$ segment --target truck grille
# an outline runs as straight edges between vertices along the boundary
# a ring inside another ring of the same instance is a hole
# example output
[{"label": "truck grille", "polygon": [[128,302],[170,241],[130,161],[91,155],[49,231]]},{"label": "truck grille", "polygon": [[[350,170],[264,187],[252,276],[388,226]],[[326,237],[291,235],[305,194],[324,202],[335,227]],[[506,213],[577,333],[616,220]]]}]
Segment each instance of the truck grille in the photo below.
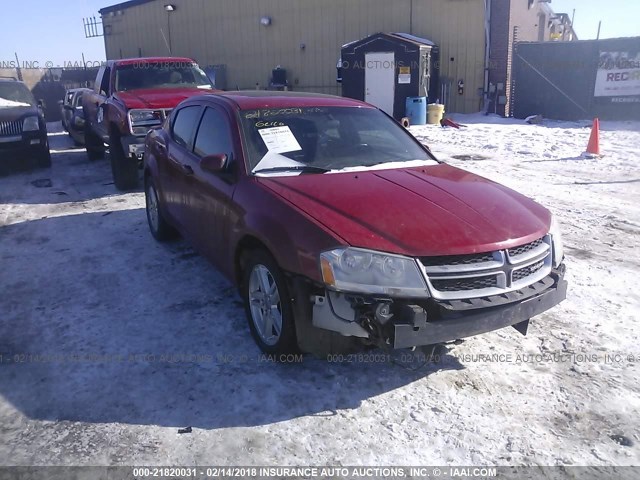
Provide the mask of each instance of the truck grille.
[{"label": "truck grille", "polygon": [[0,121],[0,136],[15,136],[22,135],[23,125],[23,120],[17,121]]},{"label": "truck grille", "polygon": [[431,294],[435,298],[441,300],[455,300],[475,298],[501,294],[522,289],[541,280],[550,274],[552,267],[552,250],[551,237],[548,235],[533,242],[506,250],[477,254],[433,257],[425,257],[420,259]]}]

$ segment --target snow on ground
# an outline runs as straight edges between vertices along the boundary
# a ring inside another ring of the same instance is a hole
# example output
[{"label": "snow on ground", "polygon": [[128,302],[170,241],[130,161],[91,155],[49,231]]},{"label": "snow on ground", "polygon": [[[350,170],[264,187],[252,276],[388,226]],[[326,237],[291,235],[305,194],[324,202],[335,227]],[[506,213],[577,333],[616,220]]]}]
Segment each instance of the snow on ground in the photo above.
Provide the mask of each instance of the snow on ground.
[{"label": "snow on ground", "polygon": [[[564,227],[570,289],[567,301],[533,321],[526,338],[510,328],[445,346],[434,363],[423,363],[420,353],[396,352],[393,362],[361,361],[334,363],[306,357],[302,363],[274,364],[262,360],[249,334],[239,300],[230,284],[181,240],[164,246],[154,242],[147,230],[142,193],[118,194],[112,186],[108,161],[90,162],[58,128],[51,136],[54,168],[0,178],[0,465],[212,464],[225,465],[300,465],[313,464],[380,465],[490,464],[505,465],[628,465],[640,463],[639,293],[636,287],[640,270],[640,123],[602,123],[603,159],[581,159],[590,132],[585,123],[546,122],[538,127],[513,120],[473,115],[453,117],[469,127],[459,130],[428,126],[411,128],[441,159],[515,188],[551,208]],[[456,160],[453,155],[482,155],[482,160]],[[37,187],[31,182],[50,178],[51,186]],[[192,433],[179,434],[177,429],[192,426]]]}]

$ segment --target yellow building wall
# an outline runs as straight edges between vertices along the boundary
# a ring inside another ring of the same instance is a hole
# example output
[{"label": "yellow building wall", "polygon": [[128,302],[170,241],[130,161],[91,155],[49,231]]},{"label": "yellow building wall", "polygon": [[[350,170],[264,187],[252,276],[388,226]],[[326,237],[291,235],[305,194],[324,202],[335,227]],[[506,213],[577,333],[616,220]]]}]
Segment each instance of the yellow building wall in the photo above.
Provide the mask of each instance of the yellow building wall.
[{"label": "yellow building wall", "polygon": [[[201,66],[225,64],[228,89],[266,88],[272,69],[279,65],[286,69],[292,89],[340,95],[341,87],[336,81],[336,66],[342,45],[378,32],[405,32],[431,39],[441,47],[440,75],[451,79],[453,83],[449,112],[474,112],[480,109],[479,88],[483,87],[485,39],[484,30],[484,0],[170,0],[157,0],[104,15],[106,55],[108,59],[144,56],[171,55],[193,57]],[[461,78],[465,84],[465,95],[457,95],[457,83]],[[271,25],[264,27],[259,21],[265,15],[272,19]],[[163,7],[168,3],[175,5],[177,10],[168,14]]]}]

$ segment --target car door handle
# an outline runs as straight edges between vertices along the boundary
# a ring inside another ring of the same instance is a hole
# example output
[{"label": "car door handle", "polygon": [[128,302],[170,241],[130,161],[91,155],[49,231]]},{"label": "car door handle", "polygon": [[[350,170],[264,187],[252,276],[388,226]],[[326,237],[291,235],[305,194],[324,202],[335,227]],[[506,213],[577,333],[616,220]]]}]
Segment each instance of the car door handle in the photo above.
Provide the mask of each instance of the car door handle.
[{"label": "car door handle", "polygon": [[181,164],[180,166],[184,174],[185,173],[187,175],[193,175],[194,173],[194,171],[191,166],[190,166],[186,164]]}]

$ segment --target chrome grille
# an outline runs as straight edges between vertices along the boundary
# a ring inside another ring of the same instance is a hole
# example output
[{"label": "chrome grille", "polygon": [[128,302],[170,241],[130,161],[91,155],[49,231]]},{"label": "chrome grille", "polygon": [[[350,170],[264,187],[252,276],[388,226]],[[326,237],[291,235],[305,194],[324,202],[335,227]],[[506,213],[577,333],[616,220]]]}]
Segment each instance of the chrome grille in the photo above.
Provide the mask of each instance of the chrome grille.
[{"label": "chrome grille", "polygon": [[[139,137],[145,136],[150,129],[154,127],[160,126],[165,121],[172,111],[172,109],[155,109],[151,110],[156,117],[155,119],[145,120],[140,120],[132,121],[130,112],[128,116],[130,128],[131,133]],[[135,132],[134,128],[145,128],[144,133]]]},{"label": "chrome grille", "polygon": [[517,282],[530,276],[537,272],[544,267],[544,262],[542,261],[532,265],[513,271],[512,278],[513,282]]},{"label": "chrome grille", "polygon": [[505,250],[476,254],[419,258],[432,297],[441,300],[454,300],[476,298],[502,294],[522,289],[541,280],[551,273],[552,265],[552,250],[551,237],[548,235],[533,242]]},{"label": "chrome grille", "polygon": [[17,121],[0,121],[0,136],[15,136],[22,135],[23,125],[23,120]]},{"label": "chrome grille", "polygon": [[153,111],[158,114],[160,115],[161,121],[164,121],[170,114],[172,110],[173,109],[157,109]]},{"label": "chrome grille", "polygon": [[496,276],[490,276],[486,277],[474,277],[467,279],[462,278],[460,279],[447,279],[439,280],[435,279],[431,282],[434,288],[442,292],[450,292],[498,287]]},{"label": "chrome grille", "polygon": [[420,259],[425,267],[432,266],[466,265],[474,264],[493,261],[493,253],[485,253],[483,254],[460,255],[452,256],[426,257]]},{"label": "chrome grille", "polygon": [[513,257],[519,256],[534,250],[539,247],[543,244],[543,239],[540,239],[525,245],[518,247],[513,248],[508,250],[509,255]]}]

